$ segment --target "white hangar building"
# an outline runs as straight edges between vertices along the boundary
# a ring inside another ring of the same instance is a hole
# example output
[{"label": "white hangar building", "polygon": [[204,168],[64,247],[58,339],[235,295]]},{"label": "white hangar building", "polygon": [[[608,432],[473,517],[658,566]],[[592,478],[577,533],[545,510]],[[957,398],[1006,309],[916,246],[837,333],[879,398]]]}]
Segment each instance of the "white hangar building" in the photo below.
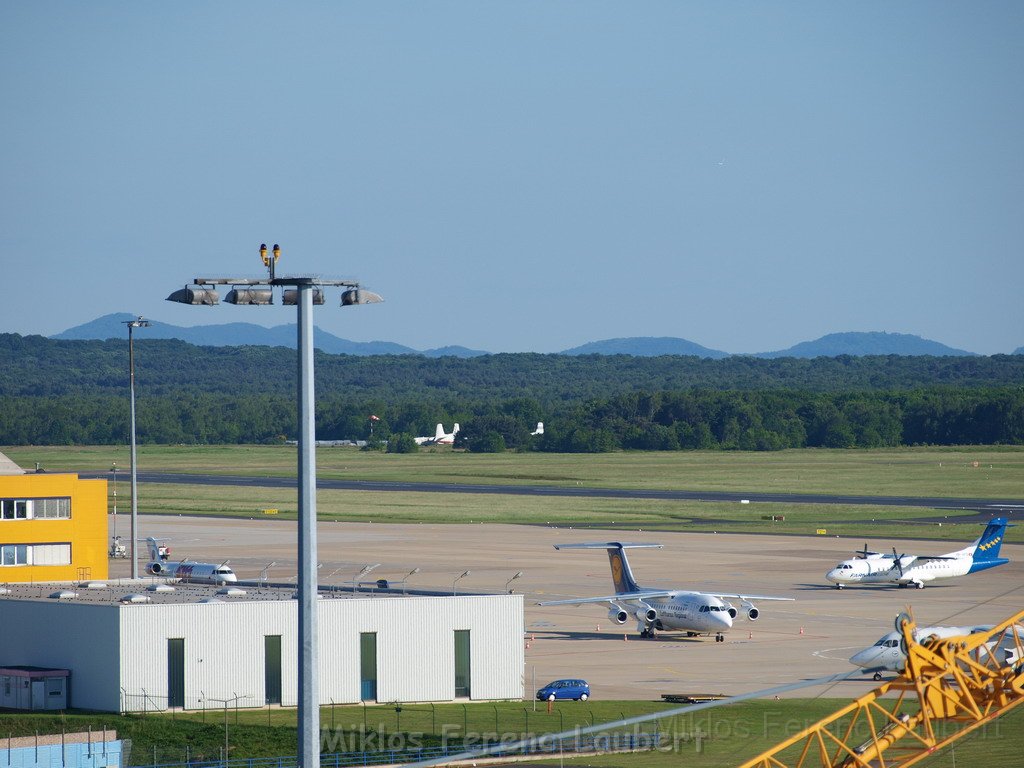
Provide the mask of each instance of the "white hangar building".
[{"label": "white hangar building", "polygon": [[[67,706],[111,712],[153,711],[174,707],[189,709],[221,707],[238,699],[238,706],[298,705],[298,601],[291,598],[295,589],[185,585],[136,585],[132,587],[95,584],[60,590],[52,585],[11,585],[0,592],[0,668],[19,665],[70,670]],[[523,699],[523,599],[521,595],[395,596],[328,592],[318,601],[319,685],[321,704],[337,703]]]}]

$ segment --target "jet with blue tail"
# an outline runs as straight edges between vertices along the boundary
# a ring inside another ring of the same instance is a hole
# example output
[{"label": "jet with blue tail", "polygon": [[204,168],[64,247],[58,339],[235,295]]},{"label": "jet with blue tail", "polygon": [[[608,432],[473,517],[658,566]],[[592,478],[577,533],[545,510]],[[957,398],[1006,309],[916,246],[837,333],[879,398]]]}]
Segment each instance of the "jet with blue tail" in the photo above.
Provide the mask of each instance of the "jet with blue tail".
[{"label": "jet with blue tail", "polygon": [[615,595],[541,602],[541,606],[574,605],[592,603],[607,603],[609,607],[608,618],[620,626],[635,617],[640,637],[652,639],[657,631],[684,631],[689,636],[714,635],[717,643],[724,641],[724,635],[740,612],[725,599],[738,599],[751,622],[759,618],[761,611],[750,601],[755,600],[790,601],[794,598],[724,593],[709,593],[687,590],[666,590],[641,587],[634,578],[625,551],[630,548],[661,548],[662,544],[609,542],[554,545],[556,549],[605,549],[608,553]]}]

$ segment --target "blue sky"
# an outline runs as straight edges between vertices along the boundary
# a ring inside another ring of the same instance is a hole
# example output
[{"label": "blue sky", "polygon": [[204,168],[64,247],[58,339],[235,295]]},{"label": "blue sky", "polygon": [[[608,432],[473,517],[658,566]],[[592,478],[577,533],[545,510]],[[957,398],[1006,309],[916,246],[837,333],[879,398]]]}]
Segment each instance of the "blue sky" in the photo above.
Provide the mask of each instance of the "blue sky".
[{"label": "blue sky", "polygon": [[180,325],[249,321],[269,326],[294,321],[293,308],[184,307],[163,299],[195,275],[259,275],[258,245],[281,243],[280,271],[355,279],[386,296],[386,304],[341,310],[335,296],[317,312],[317,325],[349,340],[389,340],[420,349],[455,344],[497,352],[553,352],[594,340],[627,336],[677,336],[732,353],[776,350],[835,331],[907,332],[987,355],[1024,346],[1024,47],[1024,4],[1017,2],[484,2],[11,2],[1,3],[0,232],[5,259],[0,331],[51,334],[111,312],[129,312]]}]

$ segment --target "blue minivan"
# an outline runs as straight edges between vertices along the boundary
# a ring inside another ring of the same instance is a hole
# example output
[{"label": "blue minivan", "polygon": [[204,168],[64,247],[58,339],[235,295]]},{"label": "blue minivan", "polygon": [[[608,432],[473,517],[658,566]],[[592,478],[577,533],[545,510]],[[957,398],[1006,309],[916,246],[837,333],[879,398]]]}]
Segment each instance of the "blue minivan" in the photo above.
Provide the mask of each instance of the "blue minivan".
[{"label": "blue minivan", "polygon": [[590,685],[583,679],[561,679],[549,683],[537,691],[536,698],[540,700],[553,701],[557,699],[569,699],[585,701],[590,697]]}]

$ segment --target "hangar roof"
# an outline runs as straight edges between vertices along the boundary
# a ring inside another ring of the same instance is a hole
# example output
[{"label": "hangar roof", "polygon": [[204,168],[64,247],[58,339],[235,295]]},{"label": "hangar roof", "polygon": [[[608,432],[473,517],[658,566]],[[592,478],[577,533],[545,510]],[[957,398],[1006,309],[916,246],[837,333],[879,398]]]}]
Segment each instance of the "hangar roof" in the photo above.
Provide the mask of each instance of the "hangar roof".
[{"label": "hangar roof", "polygon": [[[267,601],[288,601],[296,598],[296,586],[292,584],[255,582],[239,582],[223,586],[178,582],[149,578],[132,581],[128,579],[71,583],[10,583],[0,586],[0,600],[26,600],[98,605],[190,604],[204,602],[221,602],[225,603]],[[401,592],[380,590],[353,592],[351,587],[321,587],[318,592],[321,599],[375,599],[385,597],[402,597]],[[419,596],[438,596],[438,593],[417,592]]]}]

